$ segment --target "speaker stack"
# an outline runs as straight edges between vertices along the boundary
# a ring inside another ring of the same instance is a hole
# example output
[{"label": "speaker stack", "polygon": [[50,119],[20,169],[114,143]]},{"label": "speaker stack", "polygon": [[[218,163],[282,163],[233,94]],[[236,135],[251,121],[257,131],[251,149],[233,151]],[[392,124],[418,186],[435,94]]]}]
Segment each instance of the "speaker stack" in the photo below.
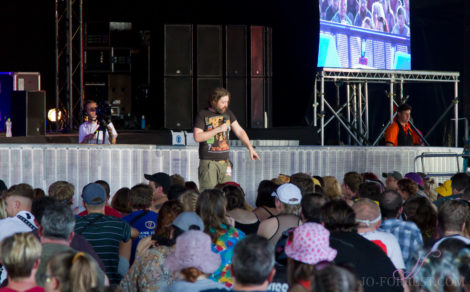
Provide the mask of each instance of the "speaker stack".
[{"label": "speaker stack", "polygon": [[222,86],[227,88],[231,93],[230,107],[242,127],[262,128],[271,124],[271,29],[262,26],[228,25],[164,25],[164,59],[164,106],[165,110],[164,127],[168,129],[192,129],[194,113],[208,106],[207,101],[213,89]]}]

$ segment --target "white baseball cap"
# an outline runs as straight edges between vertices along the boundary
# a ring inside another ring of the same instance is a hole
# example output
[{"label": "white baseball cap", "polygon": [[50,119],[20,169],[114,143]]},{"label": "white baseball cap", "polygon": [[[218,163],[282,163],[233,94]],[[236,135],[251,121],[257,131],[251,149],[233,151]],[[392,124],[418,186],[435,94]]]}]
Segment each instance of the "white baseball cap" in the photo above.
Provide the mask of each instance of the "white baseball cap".
[{"label": "white baseball cap", "polygon": [[300,204],[302,197],[300,189],[295,185],[291,183],[285,183],[278,187],[271,195],[276,197],[282,202],[286,204],[297,205],[295,204]]}]

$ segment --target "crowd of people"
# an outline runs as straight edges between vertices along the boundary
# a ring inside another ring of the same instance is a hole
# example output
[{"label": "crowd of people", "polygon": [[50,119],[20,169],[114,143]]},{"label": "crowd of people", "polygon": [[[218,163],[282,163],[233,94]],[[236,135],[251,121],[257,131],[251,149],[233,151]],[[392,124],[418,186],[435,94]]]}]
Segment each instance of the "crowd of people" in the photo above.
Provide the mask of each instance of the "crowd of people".
[{"label": "crowd of people", "polygon": [[320,11],[320,18],[323,20],[361,27],[399,35],[410,36],[409,0],[324,0],[319,1]]},{"label": "crowd of people", "polygon": [[101,180],[87,184],[80,192],[84,207],[73,206],[75,187],[66,181],[54,182],[47,191],[34,190],[28,183],[6,187],[3,183],[0,201],[0,252],[2,291],[289,291],[466,291],[470,286],[470,175],[459,173],[438,186],[424,173],[411,172],[404,175],[396,171],[381,174],[348,172],[342,178],[313,176],[302,172],[260,181],[254,207],[248,203],[242,186],[230,180],[200,192],[196,184],[176,174],[157,173],[145,176],[148,182],[121,189],[111,196],[109,184]]}]

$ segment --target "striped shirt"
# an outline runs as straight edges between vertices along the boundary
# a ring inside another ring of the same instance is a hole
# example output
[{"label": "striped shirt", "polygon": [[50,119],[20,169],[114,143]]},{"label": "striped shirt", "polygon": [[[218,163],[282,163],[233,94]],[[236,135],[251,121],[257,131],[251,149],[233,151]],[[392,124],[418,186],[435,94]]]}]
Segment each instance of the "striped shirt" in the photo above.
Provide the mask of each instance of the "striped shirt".
[{"label": "striped shirt", "polygon": [[90,214],[76,219],[75,232],[84,236],[93,247],[95,251],[101,259],[105,267],[107,275],[111,284],[119,284],[121,277],[118,273],[119,253],[119,246],[121,241],[127,242],[130,237],[130,227],[127,222],[115,217],[94,213]]}]

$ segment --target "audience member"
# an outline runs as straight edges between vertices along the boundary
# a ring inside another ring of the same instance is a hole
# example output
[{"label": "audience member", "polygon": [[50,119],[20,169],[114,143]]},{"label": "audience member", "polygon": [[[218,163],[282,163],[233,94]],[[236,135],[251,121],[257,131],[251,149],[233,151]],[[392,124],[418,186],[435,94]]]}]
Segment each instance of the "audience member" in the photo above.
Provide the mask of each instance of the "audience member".
[{"label": "audience member", "polygon": [[1,292],[10,292],[14,291],[23,292],[39,292],[44,290],[42,288],[37,286],[35,280],[40,260],[41,250],[41,245],[32,233],[17,233],[3,239],[0,244],[0,251],[1,263],[8,273],[8,283],[6,287],[0,289]]},{"label": "audience member", "polygon": [[34,189],[33,190],[33,200],[36,200],[45,196],[45,191],[40,188],[36,188]]},{"label": "audience member", "polygon": [[329,265],[321,269],[316,273],[315,282],[315,287],[311,291],[320,292],[363,292],[363,287],[361,282],[354,273],[345,268],[334,265]]},{"label": "audience member", "polygon": [[433,245],[432,250],[438,249],[441,242],[446,239],[451,238],[458,239],[466,243],[466,244],[470,244],[470,240],[466,234],[464,234],[465,226],[466,223],[470,214],[470,211],[468,203],[460,200],[450,200],[452,201],[447,201],[440,205],[438,211],[438,217],[437,217],[440,234],[440,239]]},{"label": "audience member", "polygon": [[344,175],[343,180],[341,187],[342,188],[343,200],[345,200],[351,207],[355,198],[356,199],[360,184],[363,182],[362,176],[359,173],[355,172],[349,172]]},{"label": "audience member", "polygon": [[261,221],[276,216],[278,212],[275,205],[275,198],[271,194],[277,189],[278,185],[273,182],[269,180],[264,180],[259,183],[257,192],[257,196],[255,204],[256,208],[253,211],[259,219]]},{"label": "audience member", "polygon": [[189,212],[195,212],[196,208],[197,201],[199,196],[199,193],[193,190],[187,190],[179,197],[179,201],[182,203],[183,209],[184,211]]},{"label": "audience member", "polygon": [[405,202],[416,195],[418,191],[418,185],[412,180],[408,178],[404,178],[400,180],[397,182],[398,188],[397,192],[399,193],[401,197],[403,202]]},{"label": "audience member", "polygon": [[[273,278],[275,273],[274,262],[274,247],[268,240],[260,236],[252,234],[241,240],[235,247],[231,266],[231,270],[233,274],[233,291],[267,291],[269,285]],[[226,291],[221,289],[210,289],[205,291],[207,292]]]},{"label": "audience member", "polygon": [[371,11],[372,15],[373,27],[376,30],[385,32],[389,32],[389,28],[387,23],[386,20],[384,10],[382,4],[379,2],[374,2],[372,5]]},{"label": "audience member", "polygon": [[398,181],[402,179],[403,179],[403,177],[400,172],[396,171],[392,171],[394,172],[387,173],[383,173],[382,175],[385,179],[386,177],[385,184],[386,188],[391,190],[398,191]]},{"label": "audience member", "polygon": [[410,37],[410,31],[409,26],[405,23],[407,23],[407,14],[405,10],[402,6],[399,6],[397,10],[397,22],[394,26],[392,32],[392,34],[396,34]]},{"label": "audience member", "polygon": [[177,174],[174,174],[170,176],[171,181],[171,185],[176,185],[183,186],[184,188],[185,184],[185,180],[181,175]]},{"label": "audience member", "polygon": [[330,21],[332,21],[332,19],[338,11],[339,10],[340,0],[332,0],[325,12],[325,20]]},{"label": "audience member", "polygon": [[339,0],[339,8],[338,10],[331,20],[333,22],[342,23],[340,24],[348,25],[352,25],[352,20],[348,17],[347,12],[347,1],[349,0]]},{"label": "audience member", "polygon": [[185,185],[175,184],[173,186],[172,184],[168,190],[168,195],[167,193],[168,200],[178,200],[181,195],[187,190],[184,186]]},{"label": "audience member", "polygon": [[175,244],[177,239],[184,231],[188,231],[192,225],[199,226],[200,230],[204,228],[202,220],[193,212],[182,212],[182,207],[180,202],[175,200],[165,202],[161,207],[158,219],[156,232],[152,236],[153,244],[148,237],[144,239],[139,243],[138,254],[134,263],[121,282],[120,286],[125,292],[142,291],[159,291],[172,283],[175,279],[174,275],[164,266],[165,259],[175,250]]},{"label": "audience member", "polygon": [[329,246],[329,239],[330,233],[321,224],[315,223],[306,223],[294,229],[288,240],[285,248],[285,252],[288,257],[288,273],[289,291],[296,292],[311,291],[314,283],[315,269],[315,265],[326,261],[330,262],[337,256],[337,251]]},{"label": "audience member", "polygon": [[159,172],[152,175],[146,174],[144,176],[148,181],[149,179],[149,184],[152,188],[153,192],[153,199],[152,206],[151,210],[157,212],[161,206],[164,202],[168,201],[168,191],[171,185],[171,178],[167,173]]},{"label": "audience member", "polygon": [[209,278],[213,280],[225,284],[229,289],[232,285],[233,281],[231,274],[230,266],[232,262],[233,249],[239,240],[245,237],[245,234],[241,231],[231,226],[226,215],[226,200],[222,191],[212,189],[214,190],[206,190],[200,194],[197,205],[197,212],[202,219],[205,227],[204,231],[211,236],[213,250],[217,251],[220,255],[222,261],[220,266]]},{"label": "audience member", "polygon": [[338,251],[334,261],[337,264],[352,264],[356,273],[360,279],[364,279],[364,291],[404,291],[400,280],[394,277],[395,268],[393,264],[380,247],[366,239],[357,233],[357,225],[354,210],[344,201],[341,200],[337,201],[330,201],[323,206],[321,213],[324,226],[330,231],[330,246]]},{"label": "audience member", "polygon": [[330,200],[330,199],[322,194],[318,193],[311,193],[303,196],[301,202],[301,217],[303,222],[321,223],[321,209],[324,204]]},{"label": "audience member", "polygon": [[227,204],[226,207],[227,214],[234,219],[235,223],[234,227],[242,231],[246,234],[256,233],[258,229],[260,222],[258,218],[255,213],[248,211],[245,207],[246,203],[243,190],[240,187],[232,185],[225,185],[222,190],[224,192]]},{"label": "audience member", "polygon": [[380,247],[390,259],[398,272],[402,280],[402,284],[405,288],[406,284],[404,273],[405,267],[400,246],[396,238],[390,233],[377,230],[381,223],[381,216],[380,209],[376,202],[366,198],[362,198],[355,202],[356,203],[352,206],[356,216],[356,221],[358,224],[358,228],[357,232],[364,237]]},{"label": "audience member", "polygon": [[340,199],[342,195],[341,191],[341,187],[336,178],[332,176],[324,176],[323,179],[324,182],[323,193],[325,195],[331,199]]},{"label": "audience member", "polygon": [[89,256],[82,252],[64,251],[51,258],[47,264],[47,271],[44,275],[44,287],[46,292],[86,292],[93,288],[101,287],[97,272],[98,268],[95,262]]},{"label": "audience member", "polygon": [[209,280],[208,276],[217,270],[221,263],[220,255],[211,250],[211,237],[201,230],[189,230],[177,238],[175,250],[165,259],[164,266],[173,273],[178,272],[181,276],[181,280],[174,281],[172,284],[161,291],[175,292],[198,291],[202,291],[213,288],[226,289],[223,284]]},{"label": "audience member", "polygon": [[130,195],[131,191],[128,187],[124,187],[120,189],[114,194],[114,195],[111,201],[111,207],[120,212],[122,216],[124,216],[129,215],[132,211],[130,205]]},{"label": "audience member", "polygon": [[275,198],[275,204],[278,211],[279,215],[261,222],[257,234],[266,238],[274,245],[280,238],[283,232],[288,229],[294,227],[299,226],[301,222],[299,215],[300,204],[302,196],[299,188],[293,184],[287,183],[278,187],[272,194]]},{"label": "audience member", "polygon": [[290,177],[289,183],[296,185],[300,190],[302,195],[306,193],[310,193],[314,191],[314,182],[311,176],[305,173],[299,173],[301,172],[293,174]]},{"label": "audience member", "polygon": [[388,232],[394,235],[397,239],[401,249],[404,262],[405,263],[406,271],[411,272],[413,267],[416,263],[413,260],[413,253],[423,248],[423,241],[420,229],[417,226],[414,222],[404,221],[400,219],[402,211],[403,211],[402,198],[398,193],[392,190],[387,190],[382,194],[380,204],[382,222],[378,230]]},{"label": "audience member", "polygon": [[360,6],[359,5],[359,10],[355,16],[354,21],[354,25],[360,27],[362,27],[363,21],[367,18],[372,19],[372,15],[368,8],[367,7],[367,0],[359,0]]},{"label": "audience member", "polygon": [[465,173],[458,173],[454,175],[453,175],[451,179],[451,183],[452,195],[443,197],[433,202],[438,208],[443,202],[444,202],[448,200],[452,200],[461,198],[465,189],[465,188],[470,186],[470,176]]},{"label": "audience member", "polygon": [[[108,203],[110,196],[110,189],[109,185],[106,181],[102,180],[97,180],[95,183],[101,186],[102,186],[105,191],[106,195],[105,208],[105,215],[111,216],[119,218],[123,218],[122,217],[121,213],[109,206]],[[78,215],[81,216],[89,215],[87,210],[83,210],[85,211],[79,213]]]},{"label": "audience member", "polygon": [[[39,286],[45,286],[44,278],[40,278],[42,274],[46,273],[47,262],[58,253],[66,251],[79,252],[71,247],[70,247],[72,240],[75,236],[73,230],[74,230],[75,222],[72,210],[66,207],[66,203],[54,201],[45,205],[38,219],[40,218],[39,231],[42,246],[41,259],[36,277],[36,281]],[[104,272],[100,267],[96,270],[100,284],[105,284],[105,276]],[[94,253],[93,247],[91,250]]]},{"label": "audience member", "polygon": [[132,227],[139,231],[139,236],[135,239],[132,240],[132,247],[130,259],[130,266],[134,262],[136,249],[138,244],[141,239],[152,235],[155,231],[158,215],[158,214],[150,210],[153,196],[151,187],[145,184],[139,184],[131,188],[130,201],[132,212],[128,215],[124,216],[122,219]]},{"label": "audience member", "polygon": [[365,182],[360,184],[359,187],[357,195],[358,198],[367,198],[378,202],[380,199],[381,194],[383,191],[380,184],[374,181],[367,181]]},{"label": "audience member", "polygon": [[404,206],[403,213],[405,220],[408,221],[414,222],[418,227],[420,229],[424,244],[425,247],[430,247],[435,240],[435,234],[437,223],[437,208],[428,200],[430,199],[420,196],[415,196],[407,201]]},{"label": "audience member", "polygon": [[58,201],[66,203],[70,208],[74,210],[74,215],[78,211],[78,207],[77,209],[73,209],[74,203],[74,199],[75,189],[74,185],[66,181],[56,181],[49,186],[48,192],[48,196],[53,198]]},{"label": "audience member", "polygon": [[194,181],[189,181],[185,182],[185,188],[188,190],[192,190],[196,192],[198,194],[200,193],[197,185]]},{"label": "audience member", "polygon": [[[85,207],[89,215],[78,217],[75,228],[75,232],[85,237],[93,247],[96,252],[104,263],[107,275],[111,284],[118,284],[122,277],[118,269],[120,262],[126,266],[127,259],[127,266],[130,258],[132,243],[129,239],[131,235],[131,229],[127,222],[112,216],[105,215],[106,193],[104,189],[101,185],[94,183],[90,183],[83,188],[82,195]],[[123,270],[128,270],[124,267]]]}]

